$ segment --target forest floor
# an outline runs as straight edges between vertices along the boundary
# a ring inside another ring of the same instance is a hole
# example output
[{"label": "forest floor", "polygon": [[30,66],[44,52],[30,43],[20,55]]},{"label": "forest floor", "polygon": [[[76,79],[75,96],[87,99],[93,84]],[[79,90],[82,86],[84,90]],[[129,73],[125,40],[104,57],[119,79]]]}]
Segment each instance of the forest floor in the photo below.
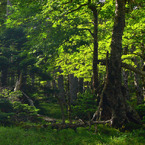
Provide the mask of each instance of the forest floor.
[{"label": "forest floor", "polygon": [[101,125],[98,126],[98,131],[95,135],[94,131],[94,127],[93,126],[89,132],[87,128],[78,128],[76,133],[74,130],[70,129],[66,129],[58,131],[54,129],[53,130],[49,128],[42,128],[38,126],[36,127],[38,128],[29,128],[9,127],[0,127],[0,145],[144,145],[145,143],[145,130],[141,129],[136,130],[129,132],[128,131],[124,132],[120,132],[119,130],[105,126]]},{"label": "forest floor", "polygon": [[[17,125],[19,126],[6,127],[0,126],[0,145],[145,145],[145,130],[143,129],[138,129],[130,131],[125,130],[124,132],[119,131],[118,129],[112,128],[106,125],[98,125],[97,128],[97,133],[93,133],[95,132],[95,129],[93,125],[89,131],[89,127],[79,127],[76,132],[72,129],[64,129],[60,130],[52,129],[49,125],[46,129],[45,127],[44,129],[43,122],[38,123],[26,122],[19,122],[21,123]],[[47,104],[45,103],[41,105],[41,109],[39,113],[45,115],[43,116],[47,116],[47,119],[54,119],[54,118],[60,121],[61,121],[61,114],[60,110],[59,105],[55,104]]]}]

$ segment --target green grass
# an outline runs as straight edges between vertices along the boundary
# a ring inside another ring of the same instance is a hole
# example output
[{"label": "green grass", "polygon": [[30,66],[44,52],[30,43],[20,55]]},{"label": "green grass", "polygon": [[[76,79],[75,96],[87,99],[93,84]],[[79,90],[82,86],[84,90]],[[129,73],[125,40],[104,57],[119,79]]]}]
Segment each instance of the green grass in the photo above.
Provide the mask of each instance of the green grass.
[{"label": "green grass", "polygon": [[95,135],[94,132],[93,126],[90,132],[87,128],[79,128],[77,129],[77,133],[70,129],[62,130],[59,131],[50,129],[49,128],[45,129],[36,128],[32,129],[24,129],[16,127],[0,127],[0,145],[144,145],[145,143],[145,131],[143,130],[136,130],[131,132],[127,132],[123,133],[115,129],[100,125],[98,128],[98,131]]}]

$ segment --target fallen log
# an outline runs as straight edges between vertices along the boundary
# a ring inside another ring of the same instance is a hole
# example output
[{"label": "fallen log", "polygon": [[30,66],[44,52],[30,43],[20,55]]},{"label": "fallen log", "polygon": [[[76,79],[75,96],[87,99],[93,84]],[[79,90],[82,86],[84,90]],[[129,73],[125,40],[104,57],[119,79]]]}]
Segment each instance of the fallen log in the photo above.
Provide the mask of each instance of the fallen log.
[{"label": "fallen log", "polygon": [[[57,131],[64,129],[70,129],[68,128],[75,130],[73,131],[77,132],[77,128],[80,127],[90,127],[91,125],[104,124],[109,124],[111,127],[112,123],[112,120],[108,120],[106,121],[89,121],[78,123],[71,124],[71,123],[64,124],[60,123],[53,123],[50,125],[43,125],[44,128],[45,126],[45,128],[49,126],[51,126],[52,129],[57,129]],[[96,132],[96,127],[95,130]]]},{"label": "fallen log", "polygon": [[60,123],[58,124],[51,124],[51,128],[53,129],[57,129],[57,131],[64,129],[68,129],[68,128],[72,129],[76,132],[78,127],[85,127],[88,125],[84,124],[69,124],[71,123],[65,124]]}]

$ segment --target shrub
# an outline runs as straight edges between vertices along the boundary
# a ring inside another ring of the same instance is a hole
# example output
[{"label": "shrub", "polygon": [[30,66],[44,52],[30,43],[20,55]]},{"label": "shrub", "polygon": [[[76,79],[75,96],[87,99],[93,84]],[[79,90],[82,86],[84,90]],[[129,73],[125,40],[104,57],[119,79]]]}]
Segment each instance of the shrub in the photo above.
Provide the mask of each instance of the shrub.
[{"label": "shrub", "polygon": [[145,116],[145,104],[141,104],[137,106],[136,109],[139,114],[142,120]]},{"label": "shrub", "polygon": [[96,98],[95,98],[93,93],[91,93],[91,90],[87,89],[89,90],[86,90],[83,94],[79,94],[77,100],[77,102],[75,106],[72,106],[73,114],[73,115],[78,117],[82,119],[89,120],[93,113],[96,111],[97,107],[96,102]]},{"label": "shrub", "polygon": [[0,94],[0,124],[7,125],[18,122],[23,121],[35,121],[36,117],[36,116],[38,109],[37,110],[34,106],[30,106],[27,104],[22,104],[20,100],[21,96],[22,98],[22,93],[19,91],[13,92],[9,90],[4,89]]}]

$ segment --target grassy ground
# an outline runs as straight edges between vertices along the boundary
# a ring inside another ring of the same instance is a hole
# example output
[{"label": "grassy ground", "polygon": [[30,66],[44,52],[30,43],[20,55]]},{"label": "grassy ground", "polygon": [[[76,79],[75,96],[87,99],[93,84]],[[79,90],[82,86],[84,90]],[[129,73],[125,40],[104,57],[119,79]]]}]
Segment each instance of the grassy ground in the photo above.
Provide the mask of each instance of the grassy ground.
[{"label": "grassy ground", "polygon": [[61,118],[61,114],[60,107],[58,104],[50,103],[41,103],[40,105],[40,109],[41,108],[39,113],[47,116],[50,117],[54,118],[59,119]]},{"label": "grassy ground", "polygon": [[87,128],[79,128],[77,129],[77,133],[70,129],[63,130],[59,131],[50,129],[49,128],[45,129],[36,128],[32,129],[24,129],[16,127],[0,127],[0,145],[144,145],[145,143],[145,131],[143,130],[134,130],[136,131],[122,133],[115,129],[100,125],[98,128],[98,131],[95,135],[93,127],[89,132]]}]

